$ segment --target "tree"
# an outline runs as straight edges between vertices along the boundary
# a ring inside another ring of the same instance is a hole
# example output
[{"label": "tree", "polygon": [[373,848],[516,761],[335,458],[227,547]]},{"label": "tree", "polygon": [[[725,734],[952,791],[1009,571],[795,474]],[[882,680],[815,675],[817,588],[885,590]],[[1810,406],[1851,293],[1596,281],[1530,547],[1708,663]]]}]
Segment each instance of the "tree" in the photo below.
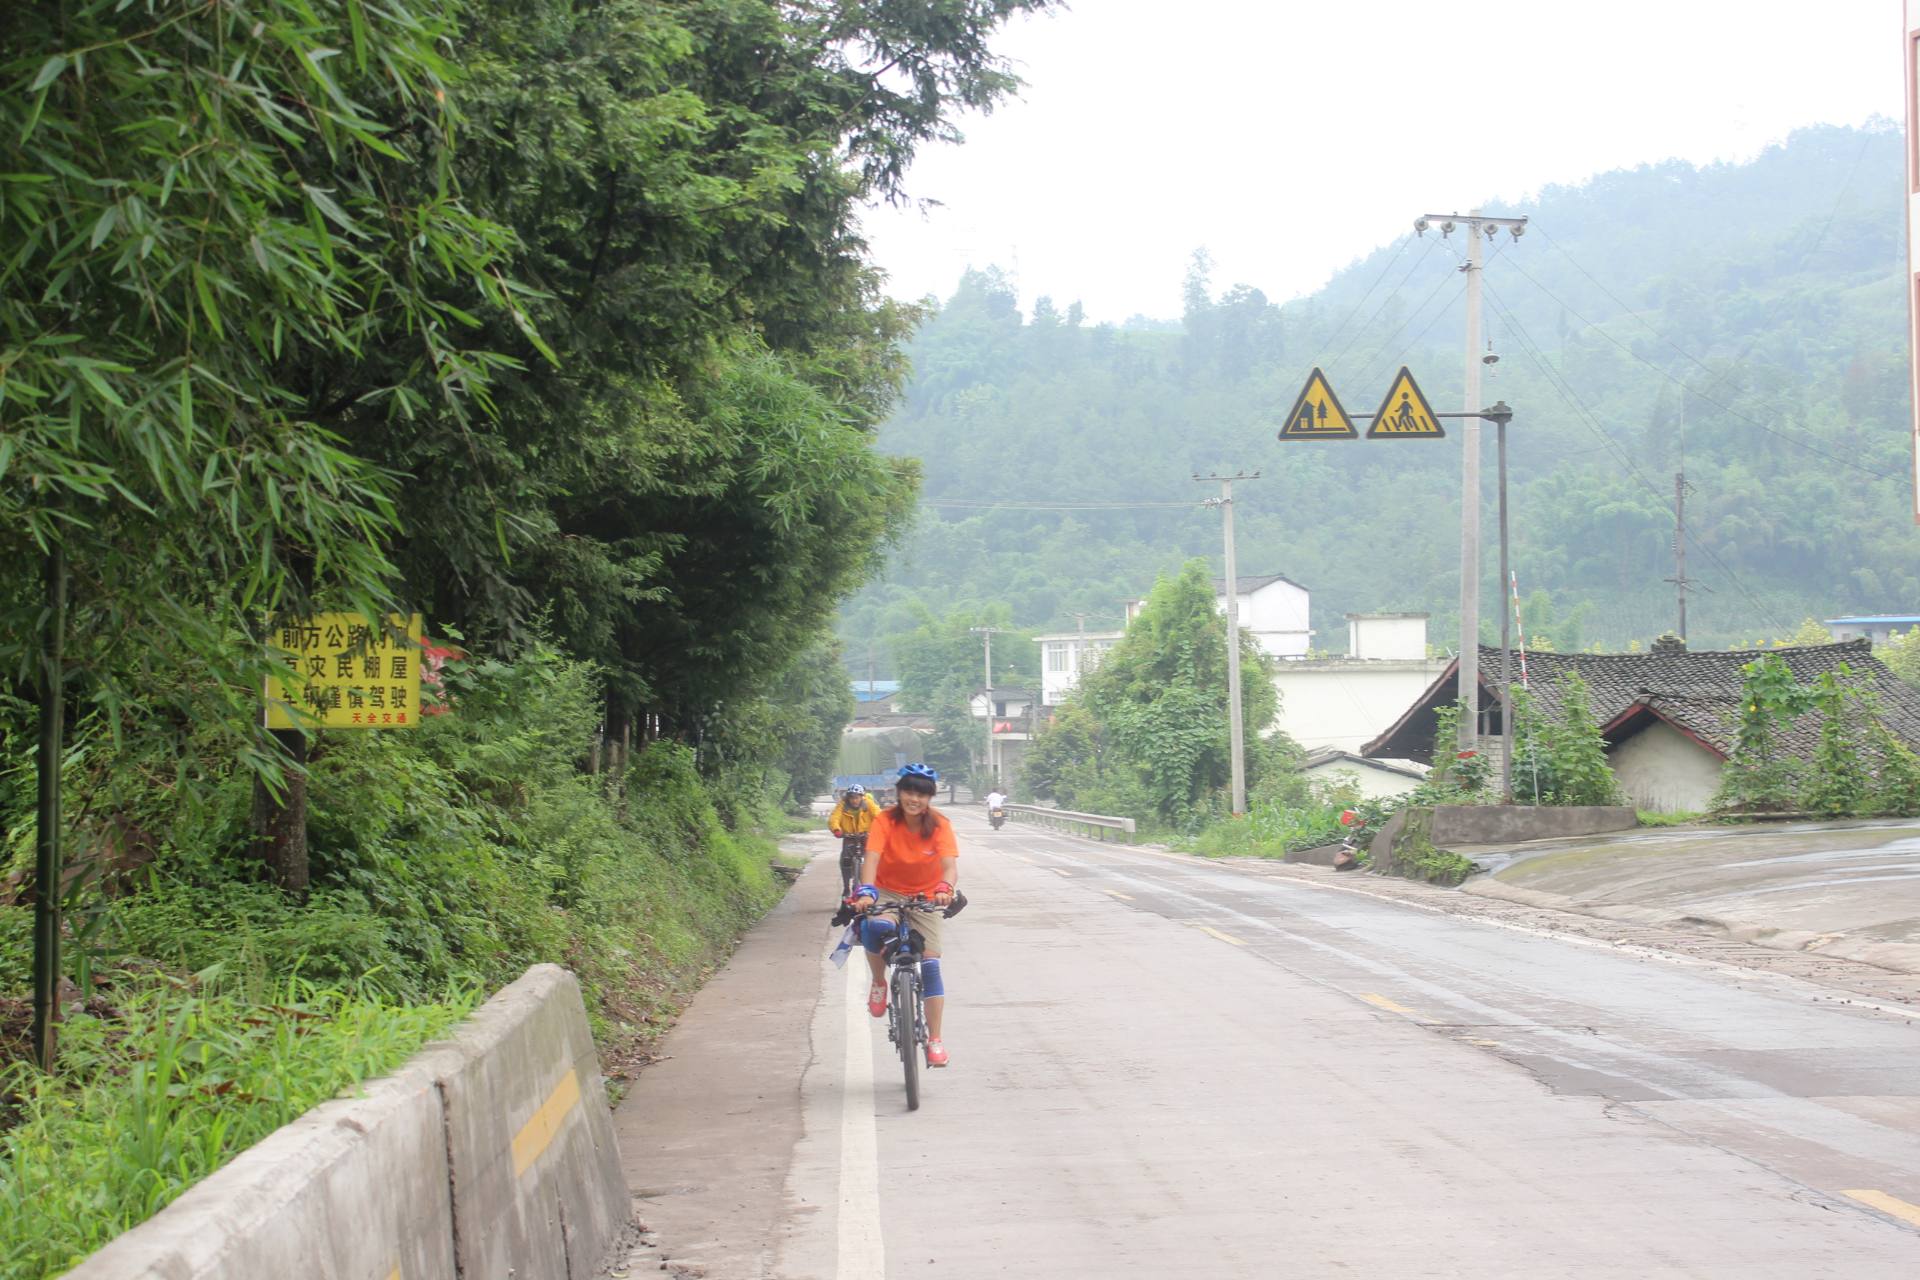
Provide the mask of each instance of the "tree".
[{"label": "tree", "polygon": [[1790,668],[1779,655],[1768,653],[1744,665],[1735,751],[1724,767],[1713,807],[1756,810],[1789,808],[1799,798],[1803,770],[1800,762],[1780,752],[1777,734],[1812,707],[1812,692],[1798,684]]},{"label": "tree", "polygon": [[[494,379],[512,363],[474,329],[486,315],[520,316],[505,266],[511,234],[464,202],[454,172],[459,74],[441,56],[459,10],[448,0],[370,11],[344,0],[160,7],[164,15],[107,0],[12,7],[0,22],[0,56],[10,88],[0,99],[0,234],[11,247],[1,288],[0,545],[12,565],[39,555],[71,565],[74,703],[96,707],[109,733],[140,719],[151,732],[211,718],[233,726],[241,759],[274,788],[299,785],[286,754],[257,729],[256,692],[268,667],[260,616],[331,600],[382,615],[402,597],[386,548],[396,522],[397,478],[353,453],[312,372],[358,362],[377,373],[354,388],[365,429],[389,432],[429,409],[466,422],[486,412]],[[39,602],[23,576],[0,584],[0,660],[21,680],[39,630]],[[288,889],[305,888],[298,842],[274,843],[274,876]]]},{"label": "tree", "polygon": [[[1161,578],[1122,638],[1094,671],[1084,676],[1064,715],[1043,731],[1028,760],[1038,762],[1035,786],[1071,787],[1077,797],[1103,797],[1102,804],[1146,807],[1128,815],[1151,818],[1185,830],[1196,826],[1217,808],[1230,778],[1226,677],[1227,630],[1205,561],[1192,560],[1173,579]],[[1278,715],[1278,699],[1266,657],[1242,631],[1243,717],[1248,745],[1249,786],[1259,781],[1263,770],[1283,768],[1298,751],[1284,735],[1264,736]]]}]

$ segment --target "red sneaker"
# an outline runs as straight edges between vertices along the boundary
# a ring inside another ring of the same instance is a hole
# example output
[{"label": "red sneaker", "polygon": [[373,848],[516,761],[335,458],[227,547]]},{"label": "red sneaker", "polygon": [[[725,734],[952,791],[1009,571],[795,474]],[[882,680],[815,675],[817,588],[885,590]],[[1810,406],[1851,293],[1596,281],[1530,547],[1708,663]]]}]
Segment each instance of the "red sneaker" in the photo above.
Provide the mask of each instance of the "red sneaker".
[{"label": "red sneaker", "polygon": [[885,1017],[887,1007],[887,989],[883,983],[875,982],[870,988],[867,1006],[871,1015],[875,1018]]},{"label": "red sneaker", "polygon": [[947,1067],[949,1059],[947,1051],[942,1040],[929,1040],[926,1049],[926,1059],[929,1067]]}]

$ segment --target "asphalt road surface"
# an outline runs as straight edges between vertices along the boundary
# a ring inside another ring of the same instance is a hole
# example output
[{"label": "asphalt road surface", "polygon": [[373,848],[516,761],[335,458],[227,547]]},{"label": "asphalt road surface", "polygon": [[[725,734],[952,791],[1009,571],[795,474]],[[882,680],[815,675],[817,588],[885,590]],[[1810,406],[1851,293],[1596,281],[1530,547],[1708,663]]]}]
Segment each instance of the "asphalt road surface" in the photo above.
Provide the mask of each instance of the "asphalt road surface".
[{"label": "asphalt road surface", "polygon": [[620,1141],[643,1219],[689,1273],[721,1278],[985,1277],[1920,1276],[1920,1033],[1908,1009],[1836,1002],[1831,990],[1422,910],[1356,893],[1010,825],[993,834],[977,810],[959,809],[963,885],[973,904],[947,931],[949,1069],[924,1073],[921,1110],[907,1113],[898,1061],[865,1006],[864,966],[827,964],[837,873],[828,839],[794,890],[699,997],[619,1112]]}]

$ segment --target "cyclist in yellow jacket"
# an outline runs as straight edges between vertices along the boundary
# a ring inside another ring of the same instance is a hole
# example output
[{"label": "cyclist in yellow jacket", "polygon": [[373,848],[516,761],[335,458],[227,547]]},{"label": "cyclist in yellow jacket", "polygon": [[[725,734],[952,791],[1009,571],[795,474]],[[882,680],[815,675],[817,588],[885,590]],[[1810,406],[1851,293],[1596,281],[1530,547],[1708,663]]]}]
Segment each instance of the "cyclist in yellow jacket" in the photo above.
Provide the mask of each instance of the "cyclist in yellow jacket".
[{"label": "cyclist in yellow jacket", "polygon": [[843,840],[840,862],[842,884],[840,897],[846,898],[859,873],[864,857],[867,834],[880,811],[876,803],[860,784],[853,784],[846,789],[828,817],[829,828],[833,835]]}]

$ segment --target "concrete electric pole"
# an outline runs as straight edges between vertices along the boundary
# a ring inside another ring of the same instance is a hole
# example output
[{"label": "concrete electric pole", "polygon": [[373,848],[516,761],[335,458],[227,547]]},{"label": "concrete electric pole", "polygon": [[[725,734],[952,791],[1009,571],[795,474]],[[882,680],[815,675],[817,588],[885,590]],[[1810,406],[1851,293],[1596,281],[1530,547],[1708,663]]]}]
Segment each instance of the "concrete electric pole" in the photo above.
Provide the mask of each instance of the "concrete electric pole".
[{"label": "concrete electric pole", "polygon": [[[1468,417],[1461,432],[1463,445],[1458,699],[1464,710],[1459,723],[1458,744],[1461,749],[1473,748],[1478,738],[1478,687],[1481,461],[1479,420]],[[1470,214],[1427,214],[1415,222],[1416,231],[1422,234],[1435,223],[1445,237],[1461,226],[1467,237],[1467,260],[1460,268],[1467,276],[1464,404],[1471,410],[1481,406],[1481,311],[1482,235],[1491,240],[1502,227],[1516,239],[1523,233],[1527,218],[1484,217],[1477,209]]]},{"label": "concrete electric pole", "polygon": [[1206,505],[1218,506],[1223,514],[1225,551],[1224,556],[1227,632],[1227,655],[1232,813],[1237,816],[1246,813],[1246,791],[1244,753],[1244,735],[1241,697],[1237,575],[1232,489],[1233,481],[1259,478],[1259,472],[1230,475],[1193,476],[1197,482],[1218,482],[1221,486],[1221,498],[1207,500]]},{"label": "concrete electric pole", "polygon": [[974,627],[969,630],[984,637],[984,691],[987,733],[986,750],[986,766],[990,782],[997,785],[1000,780],[994,733],[994,708],[991,667],[991,643],[993,635],[1000,633],[1000,629],[989,627]]}]

